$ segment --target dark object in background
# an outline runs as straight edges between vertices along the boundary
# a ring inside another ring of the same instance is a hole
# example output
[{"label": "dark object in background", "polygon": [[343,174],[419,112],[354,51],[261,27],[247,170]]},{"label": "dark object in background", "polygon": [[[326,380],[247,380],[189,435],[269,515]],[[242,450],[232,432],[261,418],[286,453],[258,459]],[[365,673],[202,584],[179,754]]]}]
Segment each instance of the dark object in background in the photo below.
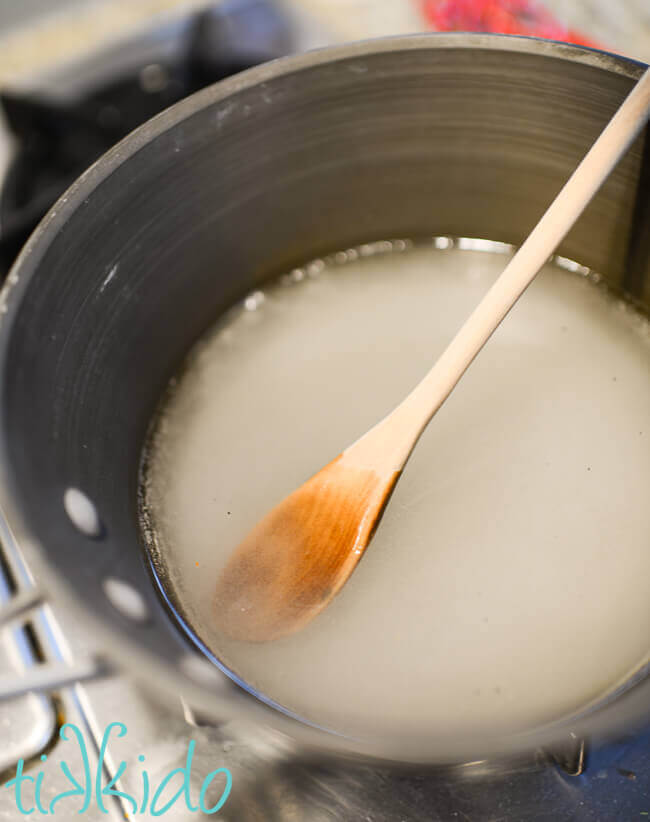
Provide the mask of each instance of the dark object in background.
[{"label": "dark object in background", "polygon": [[73,100],[64,103],[36,94],[23,95],[6,92],[0,93],[0,100],[9,129],[17,142],[17,150],[0,186],[0,275],[4,276],[26,239],[49,208],[74,180],[103,153],[134,129],[168,106],[202,88],[241,70],[285,54],[291,49],[290,27],[284,16],[265,0],[233,0],[199,13],[192,19],[183,36],[186,41],[178,57],[171,61],[151,62],[150,55],[144,55],[140,66],[125,73],[118,63],[109,77],[78,92]]}]

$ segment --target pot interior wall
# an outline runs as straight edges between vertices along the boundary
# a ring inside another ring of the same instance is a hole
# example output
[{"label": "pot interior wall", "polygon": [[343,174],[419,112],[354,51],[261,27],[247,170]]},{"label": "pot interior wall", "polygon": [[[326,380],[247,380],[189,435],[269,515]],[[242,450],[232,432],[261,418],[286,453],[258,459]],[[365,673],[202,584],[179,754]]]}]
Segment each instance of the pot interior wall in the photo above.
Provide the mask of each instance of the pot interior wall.
[{"label": "pot interior wall", "polygon": [[[223,310],[264,280],[320,254],[375,239],[443,233],[520,243],[632,86],[635,65],[610,61],[602,68],[570,61],[563,51],[502,51],[497,48],[436,48],[433,42],[416,47],[397,41],[394,51],[361,49],[357,55],[272,73],[250,87],[232,82],[227,96],[212,88],[175,108],[118,147],[56,209],[14,271],[20,282],[9,296],[8,333],[5,328],[2,409],[8,467],[23,516],[57,568],[97,615],[118,620],[100,585],[108,574],[128,580],[150,599],[154,623],[128,626],[132,634],[166,655],[172,640],[162,611],[157,611],[140,550],[136,514],[138,462],[147,425],[163,388],[194,340]],[[615,171],[563,245],[562,253],[604,274],[614,287],[636,291],[635,297],[650,304],[648,269],[636,266],[632,279],[625,280],[633,216],[639,214],[638,195],[643,142],[640,138]],[[75,530],[65,514],[61,498],[69,485],[82,489],[95,502],[105,528],[100,539],[91,541]]]}]

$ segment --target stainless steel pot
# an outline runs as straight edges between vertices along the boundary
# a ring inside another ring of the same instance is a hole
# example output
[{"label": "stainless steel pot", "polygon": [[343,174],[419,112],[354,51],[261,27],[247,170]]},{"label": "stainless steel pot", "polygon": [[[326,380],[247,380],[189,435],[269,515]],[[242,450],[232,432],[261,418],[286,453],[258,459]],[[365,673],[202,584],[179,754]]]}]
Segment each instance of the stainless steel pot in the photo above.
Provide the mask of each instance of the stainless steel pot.
[{"label": "stainless steel pot", "polygon": [[[192,343],[217,316],[261,282],[326,252],[389,236],[457,235],[520,243],[645,68],[641,64],[605,53],[531,39],[476,35],[435,35],[394,38],[339,47],[273,62],[211,87],[164,112],[128,137],[82,176],[47,215],[21,254],[0,297],[0,457],[3,509],[25,553],[44,579],[48,596],[66,597],[86,624],[94,651],[170,696],[180,693],[213,720],[239,715],[267,725],[304,748],[401,760],[446,762],[536,747],[574,733],[608,729],[648,714],[650,682],[642,677],[589,714],[520,734],[469,740],[434,739],[426,750],[378,748],[372,741],[345,739],[307,726],[268,707],[193,656],[155,592],[140,545],[137,511],[138,466],[146,429],[162,390]],[[639,138],[562,245],[561,253],[602,273],[610,285],[650,311],[648,149]],[[93,507],[71,499],[68,489],[80,489]]]}]

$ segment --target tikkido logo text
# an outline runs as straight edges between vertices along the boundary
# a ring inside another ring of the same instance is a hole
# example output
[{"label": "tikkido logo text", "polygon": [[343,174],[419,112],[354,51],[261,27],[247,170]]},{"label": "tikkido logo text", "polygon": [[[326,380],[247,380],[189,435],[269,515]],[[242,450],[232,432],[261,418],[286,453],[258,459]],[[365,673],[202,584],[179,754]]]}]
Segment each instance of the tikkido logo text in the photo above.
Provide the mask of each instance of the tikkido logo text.
[{"label": "tikkido logo text", "polygon": [[[192,796],[191,785],[192,764],[195,750],[195,741],[190,739],[184,767],[177,767],[169,771],[157,785],[152,785],[148,771],[143,767],[140,775],[141,789],[137,796],[115,788],[127,769],[126,761],[121,761],[112,779],[103,784],[105,780],[104,762],[107,755],[108,742],[112,732],[117,739],[127,734],[127,726],[120,722],[113,722],[106,727],[100,747],[97,766],[94,773],[91,768],[85,739],[79,728],[72,723],[65,723],[59,730],[61,740],[76,745],[81,761],[79,773],[75,775],[65,760],[58,763],[70,787],[43,803],[43,788],[46,783],[46,769],[34,774],[26,773],[23,758],[17,764],[16,775],[2,787],[13,791],[17,810],[23,815],[38,814],[71,819],[73,814],[81,814],[89,810],[93,802],[100,812],[108,814],[107,802],[112,802],[111,797],[119,799],[128,810],[128,818],[147,813],[154,817],[162,816],[175,805],[184,802],[188,811],[214,815],[223,807],[232,790],[232,777],[228,768],[219,767],[206,775],[197,796]],[[211,793],[223,786],[221,792],[212,805],[208,805],[207,792],[214,783]],[[44,753],[40,758],[44,764],[48,759]],[[140,754],[138,761],[144,764],[145,757]]]}]

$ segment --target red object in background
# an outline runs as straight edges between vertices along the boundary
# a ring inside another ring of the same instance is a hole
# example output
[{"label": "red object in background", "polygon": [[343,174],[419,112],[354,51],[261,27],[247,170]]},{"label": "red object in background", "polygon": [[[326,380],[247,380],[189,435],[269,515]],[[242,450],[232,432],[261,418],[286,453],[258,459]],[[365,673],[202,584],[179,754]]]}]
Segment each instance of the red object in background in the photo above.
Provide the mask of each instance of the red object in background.
[{"label": "red object in background", "polygon": [[447,31],[486,32],[534,36],[600,48],[599,44],[575,31],[568,29],[556,20],[553,15],[538,2],[534,0],[420,0],[425,16],[436,30]]}]

